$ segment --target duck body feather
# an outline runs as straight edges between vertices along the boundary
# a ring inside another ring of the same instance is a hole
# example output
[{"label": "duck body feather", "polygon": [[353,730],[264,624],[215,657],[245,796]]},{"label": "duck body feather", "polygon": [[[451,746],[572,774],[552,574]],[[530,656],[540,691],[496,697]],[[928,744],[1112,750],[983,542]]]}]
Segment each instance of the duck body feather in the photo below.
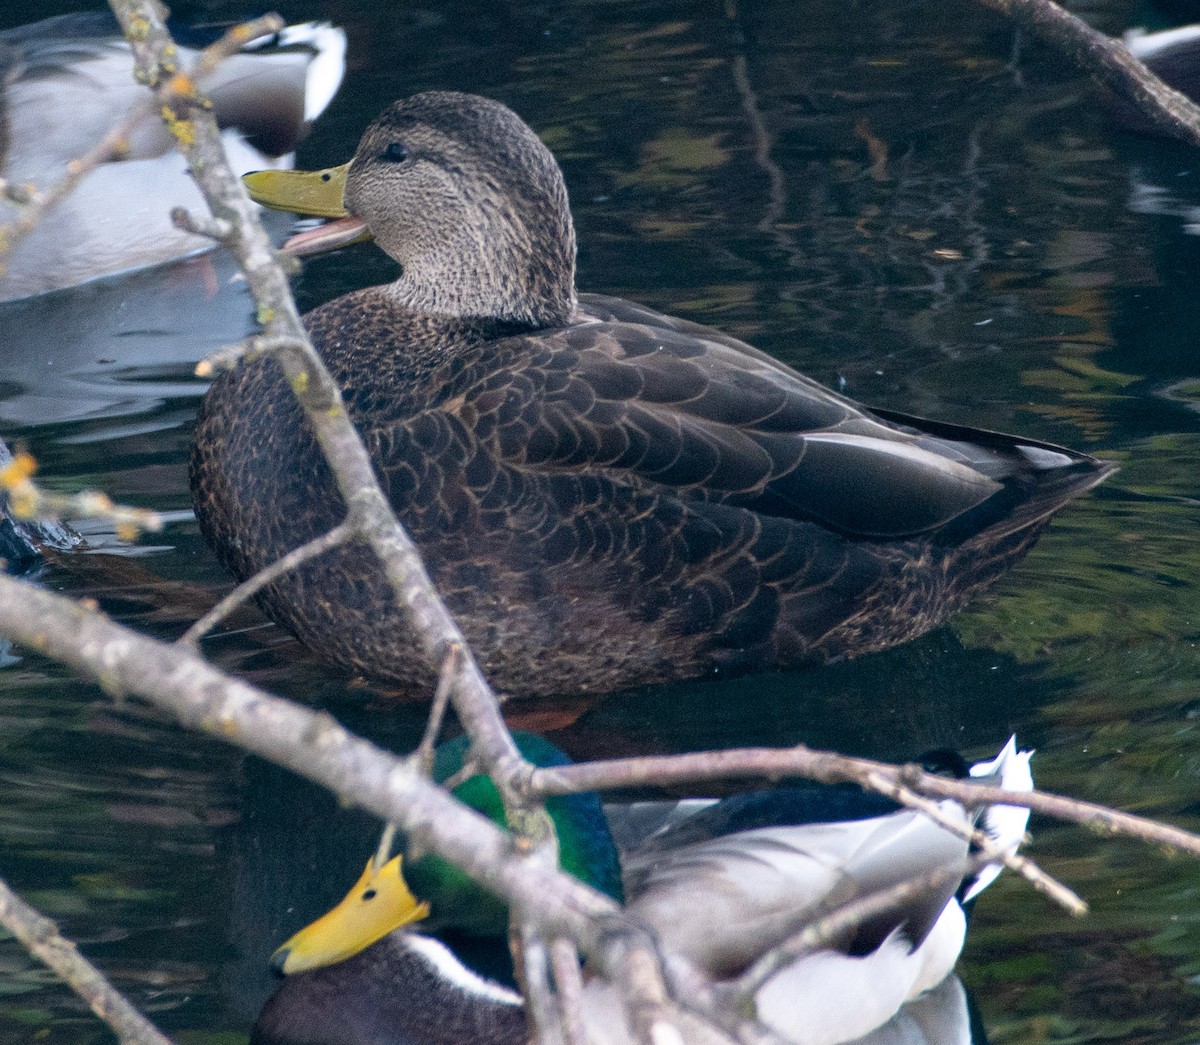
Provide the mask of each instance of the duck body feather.
[{"label": "duck body feather", "polygon": [[[1026,552],[1057,508],[1100,481],[1110,469],[1093,459],[1035,442],[867,411],[734,339],[617,299],[584,295],[567,325],[531,330],[498,320],[431,315],[410,311],[382,291],[365,289],[310,312],[305,321],[370,451],[381,483],[493,685],[517,694],[543,696],[581,689],[605,691],[708,674],[825,662],[880,649],[919,635],[954,611]],[[194,439],[192,482],[198,518],[207,539],[234,574],[245,578],[344,518],[343,504],[290,391],[272,362],[262,360],[220,377],[206,397]],[[370,552],[354,546],[327,554],[269,587],[261,598],[268,613],[318,653],[354,671],[420,688],[432,680],[410,654],[411,640]]]},{"label": "duck body feather", "polygon": [[251,1045],[524,1045],[530,1040],[520,995],[471,972],[438,939],[411,933],[392,933],[371,947],[335,965],[290,977],[262,1010],[251,1036]]}]

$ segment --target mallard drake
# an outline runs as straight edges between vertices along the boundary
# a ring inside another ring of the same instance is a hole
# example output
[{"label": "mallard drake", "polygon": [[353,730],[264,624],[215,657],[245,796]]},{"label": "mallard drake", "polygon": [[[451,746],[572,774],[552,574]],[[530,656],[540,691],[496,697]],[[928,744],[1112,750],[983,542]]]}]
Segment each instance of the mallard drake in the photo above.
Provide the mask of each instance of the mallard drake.
[{"label": "mallard drake", "polygon": [[[160,120],[151,117],[132,134],[127,153],[93,170],[17,247],[0,278],[0,300],[25,297],[124,271],[151,266],[211,248],[213,242],[175,228],[168,212],[177,205],[207,214],[206,204],[186,171],[186,162]],[[134,79],[134,58],[110,13],[62,15],[0,34],[0,173],[11,182],[47,189],[65,175],[67,166],[116,126],[147,93]],[[291,152],[335,94],[343,75],[345,32],[322,23],[306,23],[250,42],[206,81],[229,161],[238,173],[263,167],[291,166]],[[211,42],[197,33],[180,34],[183,67],[196,55],[185,45]],[[17,220],[19,208],[0,201],[0,223]]]},{"label": "mallard drake", "polygon": [[[966,856],[967,845],[922,814],[854,789],[804,783],[739,794],[725,799],[604,806],[610,825],[596,820],[596,805],[560,806],[549,811],[560,831],[560,854],[573,873],[619,897],[623,887],[628,913],[649,926],[672,960],[688,961],[718,980],[734,976],[795,931],[799,921],[853,898],[929,872]],[[252,1040],[259,1045],[431,1045],[443,1041],[466,1045],[526,1040],[519,995],[465,967],[444,943],[411,930],[416,925],[491,937],[502,947],[507,923],[498,902],[443,863],[428,857],[402,868],[403,854],[385,863],[374,858],[342,904],[283,944],[272,963],[289,978],[260,1014]],[[992,881],[1000,868],[989,866],[966,882],[861,928],[829,949],[798,960],[769,979],[756,996],[759,1018],[787,1040],[817,1045],[854,1040],[888,1023],[902,1006],[938,986],[949,976],[964,942],[964,908]],[[589,982],[585,1006],[592,1045],[624,1045],[633,1040],[613,992],[600,982]],[[993,807],[969,814],[955,802],[940,806],[964,823],[975,822],[1000,846],[1014,852],[1024,834],[1029,812],[1015,807]],[[1010,740],[995,759],[970,767],[970,776],[1017,791],[1032,788],[1029,757]],[[502,823],[498,797],[486,777],[474,777],[456,793]],[[460,763],[464,746],[450,748],[434,775]],[[613,836],[623,848],[621,884],[610,877],[617,857]],[[966,765],[940,754],[938,762],[966,775]]]},{"label": "mallard drake", "polygon": [[[1025,554],[1055,511],[1108,475],[1110,465],[1050,444],[864,409],[732,337],[614,298],[575,293],[575,237],[562,174],[551,153],[516,115],[497,101],[434,91],[395,103],[367,130],[345,175],[346,237],[368,230],[404,270],[396,282],[350,293],[306,314],[306,328],[338,383],[398,516],[420,548],[429,572],[494,686],[520,696],[599,692],[710,674],[825,662],[890,647],[930,629]],[[343,520],[344,505],[276,363],[262,358],[217,378],[203,401],[191,455],[192,498],[203,535],[225,564],[243,579]],[[264,609],[321,656],[368,676],[419,689],[432,685],[370,551],[356,544],[325,554],[262,590]],[[295,181],[277,174],[257,194],[278,205]],[[337,173],[328,171],[301,185],[332,186],[340,202]],[[308,210],[335,210],[309,195]]]}]

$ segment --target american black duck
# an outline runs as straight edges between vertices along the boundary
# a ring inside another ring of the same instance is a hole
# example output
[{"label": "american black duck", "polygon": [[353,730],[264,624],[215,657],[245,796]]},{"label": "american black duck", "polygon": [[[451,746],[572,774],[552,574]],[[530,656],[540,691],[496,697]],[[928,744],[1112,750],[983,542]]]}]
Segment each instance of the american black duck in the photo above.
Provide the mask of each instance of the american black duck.
[{"label": "american black duck", "polygon": [[[497,101],[433,91],[393,104],[365,133],[345,178],[345,208],[404,269],[398,281],[348,294],[310,312],[305,322],[373,456],[380,480],[493,685],[520,696],[611,690],[710,674],[827,662],[882,649],[928,631],[1024,555],[1057,509],[1103,480],[1111,466],[1054,445],[862,408],[730,336],[617,299],[575,293],[575,235],[561,172],[549,151],[517,116]],[[202,532],[223,562],[243,579],[343,519],[343,504],[276,364],[258,359],[218,378],[205,397],[190,458],[193,499]],[[369,552],[356,546],[332,552],[263,590],[263,608],[321,656],[367,676],[420,688],[430,683]]]}]

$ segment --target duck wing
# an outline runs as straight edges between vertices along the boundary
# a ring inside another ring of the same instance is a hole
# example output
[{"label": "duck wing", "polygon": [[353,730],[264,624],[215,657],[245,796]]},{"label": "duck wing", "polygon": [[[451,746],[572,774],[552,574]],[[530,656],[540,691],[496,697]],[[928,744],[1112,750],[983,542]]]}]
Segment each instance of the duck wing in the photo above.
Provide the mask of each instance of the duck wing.
[{"label": "duck wing", "polygon": [[[629,912],[653,928],[667,947],[717,976],[732,974],[790,936],[805,923],[853,899],[917,877],[965,857],[967,844],[917,812],[908,810],[858,821],[758,828],[703,841],[666,852],[633,853],[624,861]],[[834,948],[850,954],[870,954],[900,927],[911,947],[919,944],[955,893],[956,882],[935,895],[922,896],[909,907],[858,929],[838,942]],[[946,802],[944,808],[967,822],[961,807]]]},{"label": "duck wing", "polygon": [[[494,441],[499,456],[520,467],[577,472],[582,468],[657,492],[665,489],[688,500],[726,503],[770,516],[815,523],[853,538],[894,539],[948,530],[976,532],[1013,511],[1014,502],[1028,497],[1044,472],[1072,478],[1071,489],[1097,481],[1098,463],[1056,447],[972,430],[871,413],[732,338],[621,303],[603,309],[590,296],[581,303],[581,323],[517,340],[524,365],[496,367],[465,397],[474,406],[476,431]],[[498,342],[496,363],[505,355],[505,342]],[[1063,502],[1061,490],[1051,500],[1054,508]]]}]

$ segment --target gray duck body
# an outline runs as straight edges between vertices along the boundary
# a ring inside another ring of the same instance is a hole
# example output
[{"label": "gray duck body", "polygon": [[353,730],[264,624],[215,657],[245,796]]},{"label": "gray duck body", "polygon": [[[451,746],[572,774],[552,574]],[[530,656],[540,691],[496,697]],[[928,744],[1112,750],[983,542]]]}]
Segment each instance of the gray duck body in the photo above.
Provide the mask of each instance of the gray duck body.
[{"label": "gray duck body", "polygon": [[[212,241],[177,228],[169,215],[173,206],[206,213],[206,206],[170,133],[159,120],[143,120],[130,132],[122,150],[87,172],[72,191],[16,244],[0,275],[0,301],[21,298],[171,261],[212,249]],[[134,78],[134,55],[110,12],[66,14],[0,33],[0,176],[15,184],[32,183],[45,192],[66,175],[69,164],[97,143],[138,105],[152,101],[149,89]],[[263,167],[291,167],[291,154],[341,84],[345,33],[326,24],[306,23],[248,42],[203,83],[230,167],[240,172]],[[20,207],[0,198],[0,225],[21,219]],[[182,43],[175,58],[182,69],[190,67],[199,51]]]},{"label": "gray duck body", "polygon": [[[616,299],[574,294],[574,238],[557,164],[534,135],[507,108],[469,96],[431,93],[395,105],[365,135],[350,173],[346,200],[405,269],[397,284],[354,292],[308,313],[305,325],[342,390],[387,494],[494,687],[522,696],[606,691],[703,675],[826,662],[881,649],[924,633],[1024,555],[1056,510],[1103,479],[1111,466],[1048,444],[866,410],[729,336]],[[226,566],[244,578],[341,521],[345,507],[277,365],[263,358],[218,378],[204,400],[191,459],[193,497],[201,529]],[[354,545],[328,553],[263,590],[264,609],[318,654],[359,673],[415,688],[431,685],[369,550]],[[383,160],[389,143],[403,139],[404,161]]]}]

